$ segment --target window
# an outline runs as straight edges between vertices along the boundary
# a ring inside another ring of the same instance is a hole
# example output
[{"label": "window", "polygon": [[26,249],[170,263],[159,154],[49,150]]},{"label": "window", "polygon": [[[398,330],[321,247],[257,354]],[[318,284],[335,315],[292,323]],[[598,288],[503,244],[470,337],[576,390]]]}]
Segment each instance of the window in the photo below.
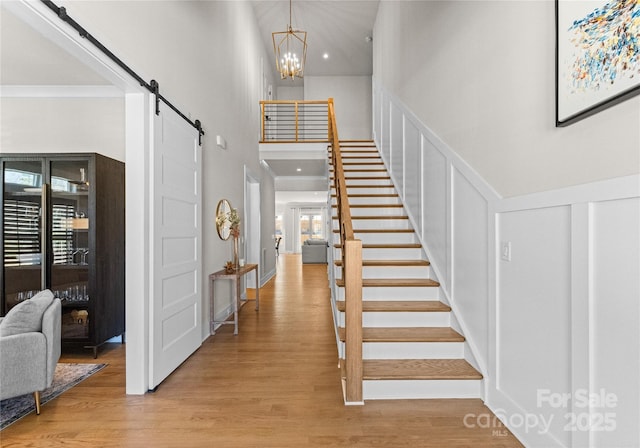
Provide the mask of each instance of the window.
[{"label": "window", "polygon": [[300,210],[300,242],[303,243],[308,239],[325,239],[324,222],[324,209],[319,209],[315,210]]},{"label": "window", "polygon": [[4,199],[4,265],[8,266],[37,265],[41,263],[40,230],[40,206],[38,203],[24,200]]}]

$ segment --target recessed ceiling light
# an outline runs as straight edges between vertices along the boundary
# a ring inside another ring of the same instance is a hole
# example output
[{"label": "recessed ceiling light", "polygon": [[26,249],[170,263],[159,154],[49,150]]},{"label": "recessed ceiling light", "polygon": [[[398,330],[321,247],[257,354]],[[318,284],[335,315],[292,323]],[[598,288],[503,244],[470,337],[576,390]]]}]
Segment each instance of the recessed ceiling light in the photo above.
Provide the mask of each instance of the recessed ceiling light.
[{"label": "recessed ceiling light", "polygon": [[328,59],[329,58],[329,54],[328,53],[324,53],[323,56],[324,59]]},{"label": "recessed ceiling light", "polygon": [[296,170],[297,172],[301,172],[303,170],[301,168],[297,168]]}]

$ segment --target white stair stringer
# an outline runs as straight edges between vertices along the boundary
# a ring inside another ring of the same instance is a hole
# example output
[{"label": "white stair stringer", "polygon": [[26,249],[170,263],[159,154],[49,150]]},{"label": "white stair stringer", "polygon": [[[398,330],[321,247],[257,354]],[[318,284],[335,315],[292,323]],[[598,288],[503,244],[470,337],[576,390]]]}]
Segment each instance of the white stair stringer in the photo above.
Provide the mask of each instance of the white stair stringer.
[{"label": "white stair stringer", "polygon": [[[400,198],[383,168],[379,154],[371,152],[374,146],[346,145],[342,148],[348,197],[355,237],[362,241],[363,271],[363,357],[364,363],[363,400],[384,399],[470,398],[482,398],[483,378],[466,360],[468,344],[460,333],[455,340],[444,337],[410,337],[387,340],[383,337],[366,340],[367,330],[405,330],[410,334],[413,329],[454,329],[459,333],[457,322],[450,308],[442,302],[442,308],[436,307],[444,296],[433,271],[426,260],[426,254],[415,235]],[[334,305],[340,354],[343,359],[344,347],[340,334],[344,334],[345,317],[344,308],[344,289],[341,285],[342,269],[339,261],[332,268],[331,276],[336,280],[334,300],[339,301],[343,306]],[[332,231],[338,227],[335,192],[332,186],[331,198],[332,226],[331,238],[334,261],[341,259],[340,236]],[[413,285],[418,280],[432,280],[434,285]],[[415,309],[406,310],[407,303],[416,303]],[[409,374],[402,371],[404,365],[410,365]],[[428,310],[420,308],[421,303],[428,303]],[[400,280],[407,280],[405,285],[397,285]],[[367,286],[367,280],[372,280],[373,285]]]}]

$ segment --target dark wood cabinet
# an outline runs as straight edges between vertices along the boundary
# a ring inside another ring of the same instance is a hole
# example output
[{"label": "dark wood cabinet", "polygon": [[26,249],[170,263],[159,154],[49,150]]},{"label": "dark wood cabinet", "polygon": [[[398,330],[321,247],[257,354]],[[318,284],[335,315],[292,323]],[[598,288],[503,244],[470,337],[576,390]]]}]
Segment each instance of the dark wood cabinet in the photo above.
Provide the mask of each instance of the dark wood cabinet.
[{"label": "dark wood cabinet", "polygon": [[3,251],[3,267],[0,282],[3,315],[16,304],[27,299],[41,289],[50,288],[63,302],[62,331],[63,345],[80,345],[92,349],[95,358],[98,346],[116,336],[124,337],[125,328],[124,303],[125,218],[124,163],[95,153],[85,154],[3,154],[0,160],[3,178],[1,247]]}]

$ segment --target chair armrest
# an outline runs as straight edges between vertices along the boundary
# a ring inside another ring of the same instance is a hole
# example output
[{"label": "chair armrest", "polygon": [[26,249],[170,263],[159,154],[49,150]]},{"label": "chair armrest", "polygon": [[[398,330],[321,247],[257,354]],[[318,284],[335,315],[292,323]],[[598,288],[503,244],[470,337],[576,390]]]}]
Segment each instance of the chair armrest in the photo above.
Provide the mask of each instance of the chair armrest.
[{"label": "chair armrest", "polygon": [[0,400],[40,390],[44,390],[47,386],[47,379],[45,361],[47,350],[47,342],[44,334],[37,332],[30,332],[10,336],[0,337],[0,375]]},{"label": "chair armrest", "polygon": [[57,364],[61,354],[61,303],[60,299],[56,298],[47,309],[44,314],[42,324],[42,332],[46,339],[47,355],[46,353],[47,363],[47,384],[51,384],[55,370]]}]

